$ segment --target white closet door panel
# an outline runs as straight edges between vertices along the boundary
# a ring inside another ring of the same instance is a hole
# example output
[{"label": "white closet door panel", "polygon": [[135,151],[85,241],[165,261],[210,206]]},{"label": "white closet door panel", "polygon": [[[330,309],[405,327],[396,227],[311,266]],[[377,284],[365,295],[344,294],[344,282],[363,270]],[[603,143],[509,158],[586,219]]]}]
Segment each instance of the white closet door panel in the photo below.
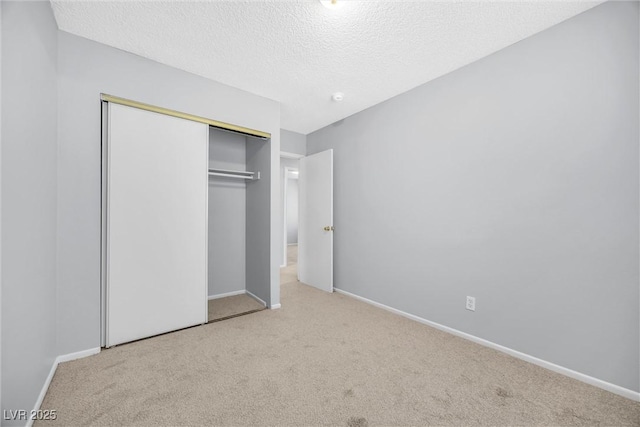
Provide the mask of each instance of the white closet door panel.
[{"label": "white closet door panel", "polygon": [[108,153],[107,298],[107,346],[114,345],[206,322],[207,262],[207,211],[208,125],[120,105],[109,103]]}]

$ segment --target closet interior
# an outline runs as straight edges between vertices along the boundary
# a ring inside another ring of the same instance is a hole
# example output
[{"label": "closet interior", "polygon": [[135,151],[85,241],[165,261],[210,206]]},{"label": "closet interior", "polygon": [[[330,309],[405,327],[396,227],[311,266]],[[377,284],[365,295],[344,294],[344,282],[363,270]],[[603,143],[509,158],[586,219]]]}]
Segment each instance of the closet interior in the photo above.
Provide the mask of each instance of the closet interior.
[{"label": "closet interior", "polygon": [[246,148],[252,144],[265,144],[264,140],[221,129],[209,127],[208,239],[208,321],[212,322],[255,312],[266,308],[266,303],[247,289],[247,200],[250,187],[258,184],[261,171],[248,169],[247,155],[253,153]]}]

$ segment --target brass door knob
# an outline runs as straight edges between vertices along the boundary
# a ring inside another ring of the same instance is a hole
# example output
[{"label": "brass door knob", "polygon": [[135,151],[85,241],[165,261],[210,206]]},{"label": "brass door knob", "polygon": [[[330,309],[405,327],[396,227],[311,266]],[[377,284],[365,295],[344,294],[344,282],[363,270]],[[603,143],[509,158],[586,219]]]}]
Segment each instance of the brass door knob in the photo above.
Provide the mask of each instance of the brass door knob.
[{"label": "brass door knob", "polygon": [[324,231],[333,231],[334,229],[334,227],[332,226],[326,226],[322,229],[324,229]]}]

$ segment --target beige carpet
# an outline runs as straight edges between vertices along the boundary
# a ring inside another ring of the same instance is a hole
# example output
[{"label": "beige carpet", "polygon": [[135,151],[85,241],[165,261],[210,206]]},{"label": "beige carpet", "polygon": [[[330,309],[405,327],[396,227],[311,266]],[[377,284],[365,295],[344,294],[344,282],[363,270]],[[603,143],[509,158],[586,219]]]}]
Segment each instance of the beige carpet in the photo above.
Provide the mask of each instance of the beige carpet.
[{"label": "beige carpet", "polygon": [[264,305],[248,295],[242,294],[243,295],[238,295],[221,298],[208,301],[208,315],[209,322],[213,322],[227,319],[241,315],[253,313],[257,311],[265,309]]},{"label": "beige carpet", "polygon": [[298,245],[296,244],[292,244],[287,246],[287,266],[290,266],[294,264],[297,264],[298,254]]},{"label": "beige carpet", "polygon": [[297,281],[297,269],[298,249],[298,245],[289,245],[287,248],[287,268],[280,268],[280,273],[281,283],[287,283]]},{"label": "beige carpet", "polygon": [[[58,410],[57,425],[162,425],[166,426],[235,425],[336,425],[340,426],[407,425],[640,425],[640,404],[484,347],[384,311],[339,294],[328,294],[292,280],[282,283],[282,307],[205,325],[105,350],[97,355],[60,365],[41,408]],[[295,277],[295,265],[282,270],[284,277]]]}]

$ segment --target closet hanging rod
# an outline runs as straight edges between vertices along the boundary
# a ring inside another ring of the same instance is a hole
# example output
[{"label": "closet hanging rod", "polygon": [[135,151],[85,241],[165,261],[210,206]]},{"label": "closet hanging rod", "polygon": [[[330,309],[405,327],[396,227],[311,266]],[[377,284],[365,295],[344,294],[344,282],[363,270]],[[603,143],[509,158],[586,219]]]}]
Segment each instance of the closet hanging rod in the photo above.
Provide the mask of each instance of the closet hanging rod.
[{"label": "closet hanging rod", "polygon": [[244,179],[255,180],[260,179],[260,172],[244,171],[231,170],[219,169],[209,169],[207,173],[211,176],[218,176],[232,178]]}]

